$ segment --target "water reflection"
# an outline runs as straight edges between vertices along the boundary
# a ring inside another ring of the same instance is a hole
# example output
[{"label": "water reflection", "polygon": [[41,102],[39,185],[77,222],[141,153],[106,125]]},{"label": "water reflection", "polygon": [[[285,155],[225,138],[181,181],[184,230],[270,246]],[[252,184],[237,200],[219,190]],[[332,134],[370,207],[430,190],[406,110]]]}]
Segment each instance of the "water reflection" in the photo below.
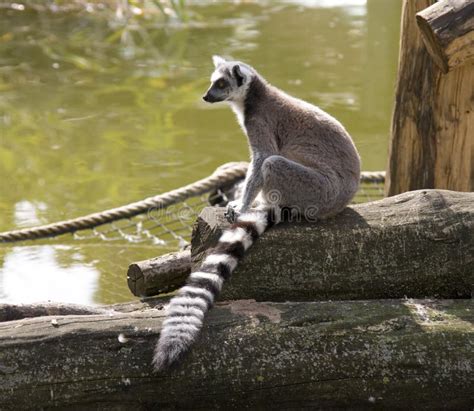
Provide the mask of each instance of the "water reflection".
[{"label": "water reflection", "polygon": [[[343,122],[356,141],[365,170],[383,169],[385,165],[398,48],[400,0],[305,0],[276,2],[194,2],[190,11],[190,20],[185,24],[168,24],[151,18],[133,22],[109,22],[91,13],[79,15],[0,11],[0,196],[0,230],[56,221],[127,203],[181,186],[209,174],[223,162],[247,159],[247,144],[228,107],[204,105],[199,98],[208,86],[212,54],[219,53],[249,62],[274,84],[297,96],[321,106]],[[40,243],[43,248],[0,248],[0,278],[12,284],[13,257],[17,273],[33,272],[35,263],[57,283],[63,282],[69,301],[111,302],[130,299],[125,280],[125,271],[129,262],[151,257],[170,250],[146,245],[90,243],[84,244],[66,240],[67,249],[58,249],[48,241]],[[14,284],[3,298],[22,297],[22,284]],[[82,277],[81,266],[87,281],[70,287],[72,274]],[[38,280],[19,275],[26,283]],[[78,253],[84,260],[71,258]],[[57,265],[58,257],[66,262]]]},{"label": "water reflection", "polygon": [[318,8],[325,8],[344,7],[345,11],[350,13],[359,14],[365,14],[365,6],[368,0],[286,0],[286,3],[293,4],[297,4],[305,7]]},{"label": "water reflection", "polygon": [[23,200],[15,204],[14,209],[15,222],[15,226],[19,228],[25,227],[29,227],[42,224],[42,220],[39,216],[47,211],[47,204],[43,202],[33,203],[27,200]]},{"label": "water reflection", "polygon": [[77,251],[72,253],[70,261],[65,264],[61,263],[60,254],[71,251],[73,247],[65,246],[46,246],[14,247],[5,257],[0,274],[0,300],[9,303],[26,303],[50,301],[91,304],[95,302],[94,295],[96,291],[100,274],[98,270],[84,263],[82,256]]}]

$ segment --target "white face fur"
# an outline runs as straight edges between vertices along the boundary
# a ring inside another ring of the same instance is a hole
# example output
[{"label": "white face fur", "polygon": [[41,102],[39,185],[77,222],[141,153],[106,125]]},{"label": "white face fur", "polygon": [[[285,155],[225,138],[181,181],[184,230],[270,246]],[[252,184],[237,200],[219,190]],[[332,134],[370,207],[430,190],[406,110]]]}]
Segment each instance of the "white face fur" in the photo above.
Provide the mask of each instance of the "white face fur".
[{"label": "white face fur", "polygon": [[213,61],[215,69],[211,76],[211,86],[203,98],[206,101],[212,103],[224,101],[235,104],[242,105],[253,73],[247,65],[237,61],[228,61],[219,56],[213,56]]}]

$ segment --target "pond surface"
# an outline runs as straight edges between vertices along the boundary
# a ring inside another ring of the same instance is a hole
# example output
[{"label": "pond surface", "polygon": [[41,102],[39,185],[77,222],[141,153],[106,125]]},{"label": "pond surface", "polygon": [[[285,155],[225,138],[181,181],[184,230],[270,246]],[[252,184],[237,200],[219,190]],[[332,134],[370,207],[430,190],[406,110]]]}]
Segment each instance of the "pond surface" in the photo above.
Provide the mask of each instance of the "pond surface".
[{"label": "pond surface", "polygon": [[[384,170],[386,161],[388,137],[397,62],[401,0],[312,0],[223,3],[194,2],[188,8],[189,20],[185,23],[151,18],[134,19],[128,22],[108,20],[95,13],[41,13],[0,9],[0,231],[57,221],[117,206],[178,187],[210,174],[218,165],[230,161],[246,160],[248,156],[246,141],[229,108],[223,105],[207,105],[200,100],[209,83],[213,54],[227,55],[251,63],[273,84],[296,96],[316,104],[339,119],[351,133],[361,154],[364,170]],[[0,246],[0,302],[26,302],[50,300],[84,303],[111,303],[132,299],[126,284],[125,271],[130,262],[155,256],[176,247],[104,241],[81,242],[70,238],[59,240],[45,240]]]}]

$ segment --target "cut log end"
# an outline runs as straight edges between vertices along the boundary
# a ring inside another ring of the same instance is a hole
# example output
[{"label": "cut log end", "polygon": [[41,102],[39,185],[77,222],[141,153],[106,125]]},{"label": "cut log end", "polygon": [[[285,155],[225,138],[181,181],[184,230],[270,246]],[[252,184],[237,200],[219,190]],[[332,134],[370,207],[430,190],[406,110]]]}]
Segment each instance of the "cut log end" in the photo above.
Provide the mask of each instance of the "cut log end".
[{"label": "cut log end", "polygon": [[127,273],[127,283],[129,288],[133,295],[138,296],[145,296],[146,288],[145,289],[144,278],[143,273],[138,263],[132,263],[129,267]]},{"label": "cut log end", "polygon": [[450,69],[448,65],[447,57],[446,57],[440,44],[437,40],[432,28],[429,23],[424,16],[419,13],[416,16],[416,20],[419,28],[422,34],[423,42],[433,60],[443,73],[448,73]]},{"label": "cut log end", "polygon": [[140,297],[144,297],[151,296],[172,291],[183,284],[191,271],[191,250],[183,250],[176,252],[170,253],[157,257],[151,259],[133,263],[129,266],[127,274],[127,280],[128,286],[133,295]]},{"label": "cut log end", "polygon": [[441,0],[421,11],[416,14],[416,20],[419,28],[422,35],[423,41],[429,53],[439,68],[445,73],[473,61],[474,57],[474,3],[470,0]]}]

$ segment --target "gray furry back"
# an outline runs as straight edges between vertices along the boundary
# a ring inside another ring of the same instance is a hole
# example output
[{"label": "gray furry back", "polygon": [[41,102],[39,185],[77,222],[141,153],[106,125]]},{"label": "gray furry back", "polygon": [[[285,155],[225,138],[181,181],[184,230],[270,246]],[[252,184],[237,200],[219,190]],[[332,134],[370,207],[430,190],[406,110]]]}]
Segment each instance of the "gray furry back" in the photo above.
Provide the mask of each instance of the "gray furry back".
[{"label": "gray furry back", "polygon": [[[251,161],[245,180],[242,198],[228,204],[228,216],[235,224],[223,234],[215,248],[211,250],[198,271],[191,274],[186,284],[170,302],[154,356],[154,365],[157,370],[165,369],[178,361],[189,349],[196,340],[202,328],[205,315],[217,298],[225,280],[229,277],[246,251],[268,227],[281,217],[273,212],[283,207],[292,209],[304,217],[310,216],[312,221],[332,216],[340,212],[351,200],[357,190],[360,177],[360,158],[350,136],[339,122],[316,106],[290,96],[269,84],[251,67],[243,63],[214,56],[215,69],[211,77],[211,86],[203,98],[206,102],[215,103],[224,101],[230,103],[247,137],[251,153]],[[250,210],[257,205],[264,211]]]},{"label": "gray furry back", "polygon": [[288,95],[267,83],[260,75],[255,74],[251,80],[244,104],[244,125],[254,157],[259,161],[259,157],[263,158],[259,165],[263,172],[263,178],[261,189],[264,195],[277,191],[280,195],[279,206],[298,208],[303,213],[306,208],[318,208],[318,218],[327,218],[340,212],[351,200],[357,191],[360,179],[360,158],[352,139],[340,122],[316,106]]}]

